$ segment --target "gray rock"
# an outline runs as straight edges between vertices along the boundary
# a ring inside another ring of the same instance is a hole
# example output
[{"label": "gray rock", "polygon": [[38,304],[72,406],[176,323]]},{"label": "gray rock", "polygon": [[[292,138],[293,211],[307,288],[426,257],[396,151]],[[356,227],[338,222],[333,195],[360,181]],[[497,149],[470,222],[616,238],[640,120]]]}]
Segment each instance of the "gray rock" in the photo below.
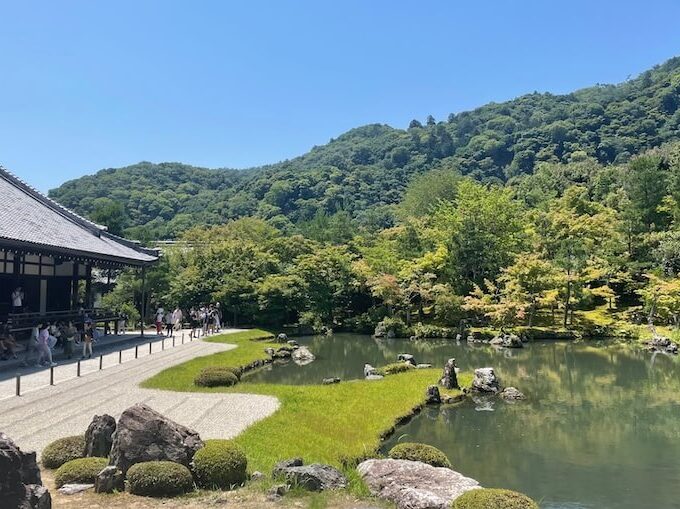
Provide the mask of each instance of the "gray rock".
[{"label": "gray rock", "polygon": [[299,347],[299,343],[295,340],[289,340],[288,339],[287,344],[294,347]]},{"label": "gray rock", "polygon": [[672,341],[666,337],[657,335],[647,342],[646,343],[647,349],[653,352],[657,351],[664,352],[672,354],[678,354],[679,349],[678,344]]},{"label": "gray rock", "polygon": [[406,362],[411,364],[414,366],[418,365],[417,364],[413,355],[404,353],[398,355],[397,360],[402,362]]},{"label": "gray rock", "polygon": [[398,509],[449,509],[453,501],[461,495],[466,492],[480,487],[478,482],[473,479],[464,476],[448,468],[433,467],[424,463],[404,460],[381,459],[370,459],[358,465],[357,470],[373,495],[394,503]]},{"label": "gray rock", "polygon": [[72,495],[86,491],[94,488],[94,484],[77,484],[66,484],[57,490],[60,494],[67,495]]},{"label": "gray rock", "polygon": [[85,448],[84,455],[87,457],[108,457],[113,441],[112,436],[116,428],[116,421],[112,416],[105,414],[101,416],[95,415],[87,429],[85,435]]},{"label": "gray rock", "polygon": [[278,348],[280,349],[276,350],[272,356],[275,359],[290,359],[292,356],[292,352],[290,349],[286,348]]},{"label": "gray rock", "polygon": [[337,377],[333,377],[329,378],[325,378],[322,380],[322,384],[324,385],[328,385],[340,383],[341,381],[341,379]]},{"label": "gray rock", "polygon": [[498,393],[500,390],[500,382],[495,373],[494,369],[490,367],[480,368],[475,370],[472,385],[472,390],[474,391],[486,393]]},{"label": "gray rock", "polygon": [[134,464],[147,461],[167,460],[182,464],[189,468],[193,456],[203,445],[198,433],[167,418],[144,404],[136,404],[123,412],[118,422],[116,430],[113,435],[113,444],[110,456],[110,464],[117,466],[124,473]]},{"label": "gray rock", "polygon": [[107,466],[98,474],[95,480],[94,489],[95,493],[111,493],[115,491],[124,491],[124,481],[125,477],[121,470],[114,466]]},{"label": "gray rock", "polygon": [[26,492],[26,496],[23,505],[17,506],[21,509],[51,509],[51,496],[47,488],[44,486],[36,484],[30,484],[25,486]]},{"label": "gray rock", "polygon": [[384,378],[382,375],[376,374],[373,374],[366,376],[365,380],[380,380]]},{"label": "gray rock", "polygon": [[292,352],[292,359],[296,364],[301,366],[306,365],[314,361],[316,358],[312,352],[305,346],[301,346]]},{"label": "gray rock", "polygon": [[285,495],[289,491],[290,487],[285,484],[280,484],[272,486],[267,493],[267,498],[272,501],[276,501]]},{"label": "gray rock", "polygon": [[432,368],[432,364],[422,363],[420,363],[416,365],[416,369],[427,369]]},{"label": "gray rock", "polygon": [[507,387],[502,390],[499,396],[506,401],[513,401],[524,400],[527,398],[524,394],[514,387]]},{"label": "gray rock", "polygon": [[37,465],[35,452],[24,452],[6,435],[0,432],[0,507],[16,507],[22,509],[29,509],[38,508],[42,509],[51,507],[51,498],[49,492],[42,485],[39,469]]},{"label": "gray rock", "polygon": [[369,364],[365,364],[363,369],[364,377],[367,378],[372,375],[377,375],[377,369],[371,365]]},{"label": "gray rock", "polygon": [[286,470],[292,467],[303,466],[303,459],[298,457],[280,461],[281,462],[276,463],[272,471],[272,478],[278,478],[284,476]]},{"label": "gray rock", "polygon": [[447,389],[459,389],[459,384],[457,378],[456,366],[456,362],[455,358],[450,358],[446,363],[443,369],[443,373],[440,382],[443,387]]},{"label": "gray rock", "polygon": [[277,335],[277,341],[281,343],[287,342],[288,341],[288,337],[287,334],[283,333],[281,333]]},{"label": "gray rock", "polygon": [[440,404],[442,400],[439,389],[436,385],[430,385],[426,391],[426,404]]},{"label": "gray rock", "polygon": [[288,483],[293,486],[301,487],[310,491],[321,491],[337,489],[344,489],[348,483],[347,478],[338,470],[332,466],[319,464],[312,464],[307,466],[291,466],[280,469],[277,477],[284,479]]},{"label": "gray rock", "polygon": [[250,481],[252,482],[256,482],[261,480],[265,477],[263,473],[259,471],[254,471],[250,476]]},{"label": "gray rock", "polygon": [[275,352],[274,348],[269,347],[264,350],[266,354],[272,357],[274,356]]},{"label": "gray rock", "polygon": [[489,343],[492,345],[504,348],[523,348],[523,343],[520,337],[514,334],[504,333],[500,335],[493,338]]}]

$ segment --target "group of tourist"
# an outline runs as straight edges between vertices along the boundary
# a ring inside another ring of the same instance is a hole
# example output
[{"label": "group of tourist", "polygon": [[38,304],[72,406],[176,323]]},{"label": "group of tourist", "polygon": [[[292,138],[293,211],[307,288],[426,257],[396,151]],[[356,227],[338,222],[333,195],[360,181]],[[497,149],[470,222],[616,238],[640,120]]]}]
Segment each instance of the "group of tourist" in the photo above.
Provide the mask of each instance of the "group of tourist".
[{"label": "group of tourist", "polygon": [[203,304],[197,307],[192,306],[186,316],[180,307],[176,307],[173,311],[166,311],[162,305],[158,307],[155,316],[156,333],[160,336],[165,335],[169,337],[178,331],[182,329],[186,318],[190,326],[190,335],[193,339],[220,331],[222,327],[222,311],[219,303],[214,304]]},{"label": "group of tourist", "polygon": [[33,327],[27,344],[23,362],[24,367],[30,365],[33,357],[37,357],[34,364],[45,367],[58,365],[53,360],[53,354],[56,349],[62,349],[67,358],[72,359],[75,345],[82,345],[82,354],[81,359],[91,358],[93,354],[93,344],[96,339],[96,330],[91,319],[86,318],[81,328],[77,327],[71,320],[67,323],[61,322],[54,323],[42,322]]}]

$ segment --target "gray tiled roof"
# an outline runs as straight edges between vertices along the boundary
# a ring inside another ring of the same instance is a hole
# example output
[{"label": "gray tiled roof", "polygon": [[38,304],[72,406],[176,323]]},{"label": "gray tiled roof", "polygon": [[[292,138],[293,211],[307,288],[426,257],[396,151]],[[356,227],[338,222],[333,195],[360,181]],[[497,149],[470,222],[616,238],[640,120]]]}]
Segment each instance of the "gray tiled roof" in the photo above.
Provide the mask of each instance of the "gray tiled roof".
[{"label": "gray tiled roof", "polygon": [[137,246],[132,242],[107,233],[105,228],[89,221],[68,210],[29,186],[0,166],[0,240],[5,239],[23,245],[33,245],[36,249],[43,247],[57,251],[127,264],[137,265],[155,262],[158,257],[155,251]]}]

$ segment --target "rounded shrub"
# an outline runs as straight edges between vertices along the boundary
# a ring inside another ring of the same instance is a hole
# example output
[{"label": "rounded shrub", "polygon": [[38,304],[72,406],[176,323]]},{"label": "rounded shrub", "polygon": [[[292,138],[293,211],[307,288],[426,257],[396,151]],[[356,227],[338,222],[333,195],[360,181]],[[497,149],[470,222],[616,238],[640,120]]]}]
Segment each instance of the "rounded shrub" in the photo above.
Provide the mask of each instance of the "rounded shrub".
[{"label": "rounded shrub", "polygon": [[85,443],[85,438],[83,434],[76,436],[72,436],[59,439],[49,444],[43,451],[41,457],[42,464],[45,468],[52,469],[60,468],[65,462],[84,457]]},{"label": "rounded shrub", "polygon": [[203,488],[214,489],[229,489],[242,484],[246,481],[247,459],[245,454],[241,447],[231,440],[207,440],[203,448],[199,449],[193,457],[192,469],[198,485]]},{"label": "rounded shrub", "polygon": [[416,461],[425,463],[435,467],[442,467],[451,468],[451,465],[446,455],[441,451],[435,447],[426,444],[418,443],[412,443],[404,442],[393,447],[388,454],[389,458],[394,459]]},{"label": "rounded shrub", "polygon": [[155,497],[170,497],[186,493],[194,489],[194,485],[192,475],[188,468],[181,464],[168,461],[152,461],[146,462],[138,463],[130,467],[127,473],[127,479],[130,493],[137,495]]},{"label": "rounded shrub", "polygon": [[452,502],[452,509],[539,509],[538,504],[525,495],[514,491],[502,489],[475,489],[465,493]]},{"label": "rounded shrub", "polygon": [[225,371],[233,373],[240,381],[243,371],[240,367],[226,366],[211,366],[203,369],[202,372],[223,372]]},{"label": "rounded shrub", "polygon": [[65,463],[56,470],[54,479],[58,489],[66,484],[93,484],[97,475],[108,465],[108,458],[88,457],[86,458],[80,458],[71,460]]},{"label": "rounded shrub", "polygon": [[385,376],[405,372],[416,368],[411,363],[405,362],[398,362],[396,363],[392,363],[377,369],[378,374]]},{"label": "rounded shrub", "polygon": [[234,368],[209,367],[202,370],[196,377],[194,381],[195,385],[205,387],[232,386],[238,383],[239,379],[237,375],[232,371]]}]

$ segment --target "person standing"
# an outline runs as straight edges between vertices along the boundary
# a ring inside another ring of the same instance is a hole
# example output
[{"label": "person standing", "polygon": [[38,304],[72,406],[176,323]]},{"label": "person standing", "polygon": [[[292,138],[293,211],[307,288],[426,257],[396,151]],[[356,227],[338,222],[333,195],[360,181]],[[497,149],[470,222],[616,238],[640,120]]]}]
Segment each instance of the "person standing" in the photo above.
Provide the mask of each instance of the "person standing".
[{"label": "person standing", "polygon": [[172,311],[168,310],[168,311],[165,316],[164,321],[166,329],[166,336],[169,337],[172,335],[174,326],[173,313]]},{"label": "person standing", "polygon": [[220,304],[218,301],[215,305],[216,323],[216,328],[217,332],[221,332],[223,316]]},{"label": "person standing", "polygon": [[85,322],[83,336],[83,344],[82,355],[81,359],[85,359],[87,354],[90,359],[93,354],[93,349],[92,345],[94,338],[94,331],[92,322],[88,320]]},{"label": "person standing", "polygon": [[11,295],[12,307],[12,313],[16,314],[17,313],[21,313],[23,310],[25,295],[22,287],[20,286],[13,291]]},{"label": "person standing", "polygon": [[157,335],[162,335],[163,331],[163,325],[165,314],[164,308],[161,306],[159,306],[156,312],[155,318],[155,322],[157,333]]},{"label": "person standing", "polygon": [[182,327],[183,317],[183,313],[181,309],[180,309],[178,305],[173,312],[172,317],[174,330],[177,332],[181,331]]},{"label": "person standing", "polygon": [[67,327],[65,328],[63,336],[65,336],[64,352],[70,360],[73,354],[73,348],[76,336],[78,332],[76,327],[73,324],[73,322],[69,322]]},{"label": "person standing", "polygon": [[39,364],[46,367],[53,367],[58,365],[53,362],[52,353],[50,343],[53,338],[56,343],[56,339],[50,336],[49,331],[49,324],[45,325],[41,324],[42,328],[40,330],[38,338]]}]

